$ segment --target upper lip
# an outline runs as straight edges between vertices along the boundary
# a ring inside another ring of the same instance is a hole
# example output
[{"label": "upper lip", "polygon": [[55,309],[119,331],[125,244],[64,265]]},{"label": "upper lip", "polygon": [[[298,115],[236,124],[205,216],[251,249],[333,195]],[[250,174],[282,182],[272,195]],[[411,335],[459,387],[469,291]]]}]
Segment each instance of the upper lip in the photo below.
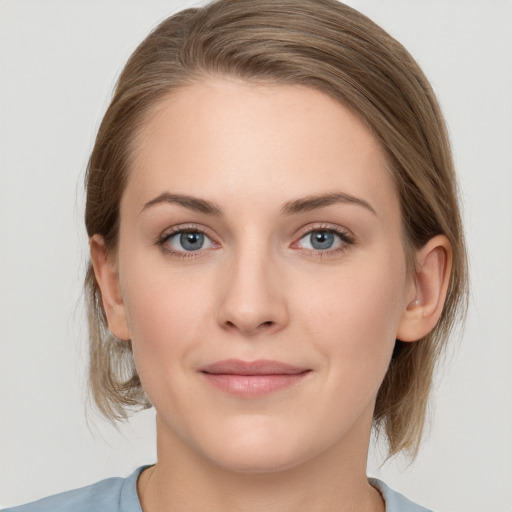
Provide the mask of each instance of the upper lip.
[{"label": "upper lip", "polygon": [[230,359],[213,363],[199,368],[200,372],[211,374],[224,374],[243,375],[247,376],[254,375],[291,375],[303,373],[309,370],[308,368],[294,366],[281,362],[269,360],[264,360],[246,361],[235,359]]}]

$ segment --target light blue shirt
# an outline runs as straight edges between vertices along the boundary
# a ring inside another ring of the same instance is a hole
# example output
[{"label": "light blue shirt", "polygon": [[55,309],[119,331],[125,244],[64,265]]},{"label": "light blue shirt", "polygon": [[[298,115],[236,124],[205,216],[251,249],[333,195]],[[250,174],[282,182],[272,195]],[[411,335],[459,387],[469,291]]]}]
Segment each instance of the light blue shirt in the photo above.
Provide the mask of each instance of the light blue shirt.
[{"label": "light blue shirt", "polygon": [[[136,488],[137,479],[142,470],[149,466],[142,466],[126,478],[109,478],[85,487],[51,496],[28,504],[6,509],[2,512],[142,512]],[[386,504],[386,512],[432,512],[412,502],[400,494],[392,490],[379,480],[370,477],[369,481],[371,485],[380,491]]]}]

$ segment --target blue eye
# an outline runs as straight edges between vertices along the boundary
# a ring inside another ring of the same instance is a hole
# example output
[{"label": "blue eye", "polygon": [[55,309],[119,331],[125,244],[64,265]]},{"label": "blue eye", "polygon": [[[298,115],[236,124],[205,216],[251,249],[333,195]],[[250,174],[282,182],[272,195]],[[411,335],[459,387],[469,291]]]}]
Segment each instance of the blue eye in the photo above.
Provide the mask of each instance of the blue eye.
[{"label": "blue eye", "polygon": [[179,238],[179,242],[184,249],[188,251],[193,251],[198,250],[202,248],[204,244],[204,234],[195,232],[185,232],[180,234]]},{"label": "blue eye", "polygon": [[188,230],[181,230],[165,237],[161,245],[168,245],[173,252],[193,252],[214,247],[214,243],[210,238],[200,231]]},{"label": "blue eye", "polygon": [[346,234],[330,229],[317,229],[309,232],[300,239],[299,242],[302,248],[318,251],[336,250],[352,243],[350,239]]},{"label": "blue eye", "polygon": [[309,234],[310,239],[310,243],[313,248],[317,250],[323,250],[332,248],[335,241],[334,233],[327,231],[316,231]]}]

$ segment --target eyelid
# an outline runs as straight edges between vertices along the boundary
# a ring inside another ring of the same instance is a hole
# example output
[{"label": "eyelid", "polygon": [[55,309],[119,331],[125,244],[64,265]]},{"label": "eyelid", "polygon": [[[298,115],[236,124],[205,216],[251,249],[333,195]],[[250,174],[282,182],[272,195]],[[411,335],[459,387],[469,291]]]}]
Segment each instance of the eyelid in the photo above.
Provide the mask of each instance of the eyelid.
[{"label": "eyelid", "polygon": [[348,229],[344,227],[337,225],[326,223],[320,223],[318,224],[309,224],[303,227],[299,230],[295,236],[295,239],[298,240],[302,238],[306,235],[316,231],[328,231],[333,232],[339,235],[348,242],[355,243],[355,238],[352,232]]}]

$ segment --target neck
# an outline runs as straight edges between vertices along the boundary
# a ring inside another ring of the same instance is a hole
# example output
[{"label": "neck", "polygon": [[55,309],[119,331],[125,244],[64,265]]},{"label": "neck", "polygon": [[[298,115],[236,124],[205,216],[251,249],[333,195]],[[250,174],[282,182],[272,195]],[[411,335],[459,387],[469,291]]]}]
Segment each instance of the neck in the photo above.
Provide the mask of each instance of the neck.
[{"label": "neck", "polygon": [[242,512],[327,512],[384,512],[385,506],[379,493],[367,483],[366,471],[367,453],[370,431],[366,439],[351,438],[350,434],[343,443],[317,455],[313,458],[289,468],[264,472],[239,472],[224,468],[203,457],[173,436],[169,436],[157,418],[158,446],[158,463],[144,471],[138,479],[138,492],[144,512],[180,512],[186,510],[207,510],[211,512],[231,511]]}]

